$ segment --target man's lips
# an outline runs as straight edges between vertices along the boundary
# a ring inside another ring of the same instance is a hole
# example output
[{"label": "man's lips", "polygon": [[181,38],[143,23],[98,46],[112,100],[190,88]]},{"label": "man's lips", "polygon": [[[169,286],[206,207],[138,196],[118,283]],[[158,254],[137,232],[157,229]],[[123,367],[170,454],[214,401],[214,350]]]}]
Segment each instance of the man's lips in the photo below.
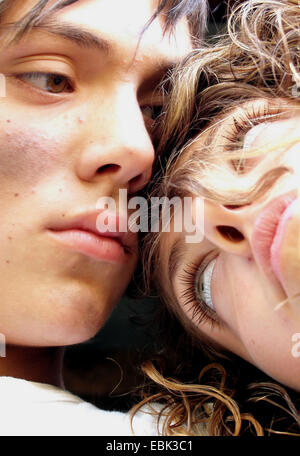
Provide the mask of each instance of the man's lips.
[{"label": "man's lips", "polygon": [[[297,197],[297,191],[292,191],[274,199],[268,204],[266,206],[259,215],[255,222],[251,242],[255,257],[265,272],[273,277],[275,272],[272,266],[271,257],[272,245],[280,222],[285,212],[290,205]],[[277,273],[276,278],[278,279]]]},{"label": "man's lips", "polygon": [[127,261],[129,254],[134,252],[137,242],[137,235],[128,231],[124,232],[119,230],[120,224],[120,216],[109,215],[111,224],[113,221],[114,231],[110,230],[104,226],[97,224],[97,220],[101,212],[95,212],[83,214],[69,220],[66,220],[48,228],[49,234],[57,240],[76,251],[99,260],[113,262],[120,262]]}]

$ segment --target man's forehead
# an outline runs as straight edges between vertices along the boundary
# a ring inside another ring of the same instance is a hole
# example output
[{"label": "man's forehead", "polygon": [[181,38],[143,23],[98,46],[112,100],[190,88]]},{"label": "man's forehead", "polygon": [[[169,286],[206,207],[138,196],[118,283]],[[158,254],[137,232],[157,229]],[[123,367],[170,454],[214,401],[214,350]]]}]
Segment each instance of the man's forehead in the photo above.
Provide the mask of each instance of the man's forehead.
[{"label": "man's forehead", "polygon": [[[119,17],[123,22],[124,16],[128,24],[128,18],[135,19],[141,8],[146,16],[151,11],[151,20],[147,21],[148,26],[154,19],[158,19],[163,25],[164,30],[168,31],[172,31],[177,24],[183,18],[188,18],[189,24],[194,41],[202,38],[205,28],[207,17],[209,4],[213,4],[212,0],[1,0],[0,4],[1,22],[9,16],[10,22],[13,22],[22,20],[22,26],[31,26],[42,16],[48,15],[60,10],[80,5],[84,5],[84,9],[87,13],[91,5],[94,10],[100,6],[106,9],[108,4],[113,7],[114,22]],[[95,18],[95,13],[91,15]]]},{"label": "man's forehead", "polygon": [[149,22],[156,10],[157,4],[157,0],[90,0],[83,3],[80,1],[56,13],[55,18],[60,21],[68,22],[79,28],[84,28],[95,36],[97,36],[108,43],[110,50],[124,52],[129,45],[137,49],[136,58],[139,59],[139,53],[143,52],[143,59],[153,59],[157,53],[157,60],[162,55],[171,62],[185,55],[191,48],[191,40],[189,28],[186,18],[179,20],[172,31],[164,33],[164,26],[165,19],[163,14],[159,15],[150,25]]},{"label": "man's forehead", "polygon": [[[152,61],[156,57],[158,66],[161,58],[165,61],[169,61],[171,67],[173,61],[177,61],[187,53],[192,47],[188,23],[186,18],[179,19],[171,30],[165,31],[165,14],[161,13],[155,20],[151,21],[158,5],[158,0],[77,0],[70,5],[43,16],[42,20],[38,20],[35,24],[51,32],[58,32],[62,36],[68,37],[68,33],[63,33],[65,27],[69,31],[73,25],[72,37],[91,36],[87,41],[96,43],[101,41],[102,50],[106,49],[113,51],[118,50],[123,56],[128,46],[136,48],[136,59],[142,58],[139,54],[143,53],[142,59]],[[18,0],[13,5],[2,18],[2,23],[11,23],[19,20],[37,4],[37,0],[28,0],[22,3],[17,9]],[[51,9],[51,0],[45,10]]]},{"label": "man's forehead", "polygon": [[[32,29],[32,33],[40,32],[44,35],[28,35],[30,42],[30,48],[33,53],[54,52],[52,48],[63,49],[60,44],[62,42],[73,46],[73,55],[81,55],[82,61],[86,61],[87,56],[95,62],[108,62],[123,71],[123,78],[127,71],[134,72],[140,84],[140,93],[150,91],[163,79],[167,70],[171,68],[191,50],[192,46],[188,22],[185,17],[179,19],[172,29],[165,31],[165,21],[163,14],[151,21],[159,0],[80,0],[50,14],[46,14]],[[23,9],[22,14],[26,14],[37,2],[30,0]],[[14,21],[13,9],[7,20]],[[20,18],[19,11],[16,18]],[[92,54],[86,51],[93,50]],[[25,47],[27,37],[25,36]]]}]

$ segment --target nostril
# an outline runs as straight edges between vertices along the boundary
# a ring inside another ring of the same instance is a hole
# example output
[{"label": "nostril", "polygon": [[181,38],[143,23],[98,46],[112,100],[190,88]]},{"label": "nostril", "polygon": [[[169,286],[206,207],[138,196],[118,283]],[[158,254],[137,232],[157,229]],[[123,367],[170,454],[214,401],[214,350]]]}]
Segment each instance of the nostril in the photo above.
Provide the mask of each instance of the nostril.
[{"label": "nostril", "polygon": [[217,226],[217,229],[220,234],[227,240],[238,243],[244,240],[244,237],[242,233],[233,227],[229,226]]},{"label": "nostril", "polygon": [[237,205],[223,205],[224,208],[231,210],[239,209],[241,206]]},{"label": "nostril", "polygon": [[129,182],[129,186],[131,193],[134,192],[141,190],[146,184],[147,182],[147,180],[144,173],[142,173],[132,178]]},{"label": "nostril", "polygon": [[121,168],[119,165],[113,164],[108,164],[103,166],[102,166],[97,169],[97,173],[100,174],[105,174],[106,172],[115,173]]},{"label": "nostril", "polygon": [[250,205],[248,204],[242,204],[240,205],[223,205],[223,207],[229,210],[236,210],[241,209],[245,206]]}]

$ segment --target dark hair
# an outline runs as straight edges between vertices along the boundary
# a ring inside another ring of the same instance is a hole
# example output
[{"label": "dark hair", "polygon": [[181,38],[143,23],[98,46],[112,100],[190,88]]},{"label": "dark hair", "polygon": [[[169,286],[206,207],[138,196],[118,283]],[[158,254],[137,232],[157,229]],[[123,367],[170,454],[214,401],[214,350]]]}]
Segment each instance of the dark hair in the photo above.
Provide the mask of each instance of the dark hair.
[{"label": "dark hair", "polygon": [[[165,31],[171,31],[175,25],[182,17],[186,16],[190,25],[191,33],[196,39],[201,37],[204,31],[207,17],[207,0],[159,0],[156,11],[146,26],[145,25],[145,30],[163,11],[166,16]],[[39,0],[33,8],[22,18],[14,24],[14,28],[15,32],[14,39],[19,39],[32,27],[38,24],[41,18],[45,16],[72,4],[79,0],[58,0],[50,7],[46,11],[46,7],[50,0]],[[12,0],[0,0],[0,20],[3,13],[9,9],[12,3]]]}]

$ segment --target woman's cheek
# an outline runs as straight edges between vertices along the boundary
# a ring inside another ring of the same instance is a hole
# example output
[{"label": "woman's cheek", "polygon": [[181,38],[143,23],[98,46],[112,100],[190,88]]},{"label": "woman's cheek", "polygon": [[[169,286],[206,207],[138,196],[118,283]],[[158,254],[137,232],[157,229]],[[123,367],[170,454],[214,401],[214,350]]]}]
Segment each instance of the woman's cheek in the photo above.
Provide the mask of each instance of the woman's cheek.
[{"label": "woman's cheek", "polygon": [[272,378],[299,391],[300,389],[300,367],[299,358],[293,357],[293,332],[283,324],[283,321],[275,317],[273,319],[268,315],[261,315],[261,317],[251,320],[249,317],[248,324],[244,326],[243,342],[246,347],[250,362]]},{"label": "woman's cheek", "polygon": [[250,261],[245,263],[243,258],[233,256],[224,260],[220,265],[220,270],[224,277],[224,283],[223,294],[219,291],[217,307],[220,315],[226,326],[222,343],[225,348],[237,354],[263,371],[271,377],[287,385],[299,390],[300,386],[300,360],[292,356],[292,337],[299,327],[295,318],[289,318],[290,312],[283,310],[275,311],[277,300],[274,290],[256,266],[254,262]]},{"label": "woman's cheek", "polygon": [[[246,258],[235,255],[229,254],[223,252],[219,256],[213,273],[212,284],[212,293],[214,306],[223,331],[220,331],[219,342],[227,349],[251,361],[251,353],[252,349],[255,344],[255,339],[261,342],[261,337],[265,330],[265,323],[261,318],[262,314],[272,309],[266,295],[266,285],[254,262]],[[222,333],[224,336],[222,340]]]},{"label": "woman's cheek", "polygon": [[217,258],[212,276],[211,285],[211,289],[213,305],[219,319],[229,327],[234,328],[234,309],[235,307],[233,301],[238,298],[239,290],[237,277],[232,277],[232,266],[230,260],[230,256],[223,252],[222,251]]}]

